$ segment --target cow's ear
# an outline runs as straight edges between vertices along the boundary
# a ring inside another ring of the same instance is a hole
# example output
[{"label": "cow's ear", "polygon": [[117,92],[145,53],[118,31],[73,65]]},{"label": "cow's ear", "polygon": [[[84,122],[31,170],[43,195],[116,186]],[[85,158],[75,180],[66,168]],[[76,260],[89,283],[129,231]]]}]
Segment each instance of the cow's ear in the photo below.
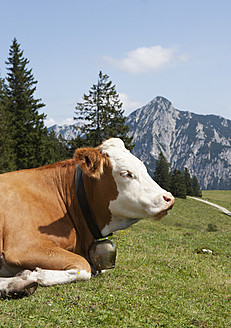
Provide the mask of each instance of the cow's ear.
[{"label": "cow's ear", "polygon": [[97,149],[91,148],[80,148],[75,151],[75,153],[74,158],[79,162],[84,173],[91,177],[98,179],[99,179],[101,174],[103,173],[103,169],[105,158],[104,154],[101,154]]}]

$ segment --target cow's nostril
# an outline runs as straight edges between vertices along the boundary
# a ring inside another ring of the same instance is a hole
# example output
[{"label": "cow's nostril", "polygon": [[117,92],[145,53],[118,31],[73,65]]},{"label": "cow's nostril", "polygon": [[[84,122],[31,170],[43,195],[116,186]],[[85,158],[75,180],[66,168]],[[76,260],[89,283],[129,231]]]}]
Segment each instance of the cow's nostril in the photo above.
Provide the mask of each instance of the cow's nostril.
[{"label": "cow's nostril", "polygon": [[164,196],[163,197],[166,202],[170,202],[172,199],[168,197]]}]

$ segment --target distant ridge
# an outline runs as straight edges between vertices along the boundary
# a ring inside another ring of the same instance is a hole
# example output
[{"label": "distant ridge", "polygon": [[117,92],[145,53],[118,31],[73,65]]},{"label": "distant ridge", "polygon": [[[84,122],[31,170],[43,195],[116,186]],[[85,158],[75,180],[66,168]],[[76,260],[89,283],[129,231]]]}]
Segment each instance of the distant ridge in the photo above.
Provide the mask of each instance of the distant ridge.
[{"label": "distant ridge", "polygon": [[[134,155],[141,159],[147,167],[151,175],[153,175],[156,160],[161,150],[172,168],[182,169],[187,166],[191,175],[196,175],[202,188],[205,189],[231,189],[231,121],[216,115],[199,115],[186,111],[182,111],[174,108],[171,102],[166,98],[158,96],[151,101],[146,105],[132,112],[127,118],[126,122],[130,128],[130,135],[133,135],[135,146],[133,150]],[[57,135],[61,134],[64,138],[69,140],[76,137],[80,133],[80,129],[76,130],[73,125],[67,126],[55,126],[49,128],[49,130],[54,130]]]},{"label": "distant ridge", "polygon": [[[66,125],[60,126],[56,124],[48,128],[48,132],[54,130],[54,131],[57,137],[58,136],[61,134],[61,135],[64,139],[69,140],[76,138],[81,132],[79,127],[83,125],[82,124],[70,125]],[[77,126],[77,130],[76,128],[75,126]]]}]

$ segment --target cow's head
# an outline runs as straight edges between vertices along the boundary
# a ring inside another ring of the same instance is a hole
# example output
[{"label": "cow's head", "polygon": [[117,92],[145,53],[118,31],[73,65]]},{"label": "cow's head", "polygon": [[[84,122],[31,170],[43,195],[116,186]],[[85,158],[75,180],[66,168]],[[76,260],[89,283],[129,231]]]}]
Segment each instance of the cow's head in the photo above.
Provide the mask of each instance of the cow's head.
[{"label": "cow's head", "polygon": [[174,198],[172,194],[161,188],[149,175],[144,164],[139,159],[134,156],[126,149],[122,140],[117,138],[112,138],[102,143],[99,147],[100,152],[108,155],[112,166],[112,174],[117,187],[118,194],[116,198],[110,202],[109,207],[112,217],[111,221],[102,231],[105,235],[113,231],[126,228],[138,219],[147,218],[159,219],[165,216],[168,210],[172,208],[174,204]]}]

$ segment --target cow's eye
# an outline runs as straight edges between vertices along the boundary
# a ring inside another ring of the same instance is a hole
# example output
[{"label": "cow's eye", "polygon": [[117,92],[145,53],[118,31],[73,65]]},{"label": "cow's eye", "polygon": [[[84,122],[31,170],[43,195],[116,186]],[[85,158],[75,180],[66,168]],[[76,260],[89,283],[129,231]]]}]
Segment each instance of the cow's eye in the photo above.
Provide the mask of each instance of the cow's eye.
[{"label": "cow's eye", "polygon": [[122,177],[133,178],[134,178],[134,176],[130,171],[124,170],[125,171],[121,171],[120,174]]}]

